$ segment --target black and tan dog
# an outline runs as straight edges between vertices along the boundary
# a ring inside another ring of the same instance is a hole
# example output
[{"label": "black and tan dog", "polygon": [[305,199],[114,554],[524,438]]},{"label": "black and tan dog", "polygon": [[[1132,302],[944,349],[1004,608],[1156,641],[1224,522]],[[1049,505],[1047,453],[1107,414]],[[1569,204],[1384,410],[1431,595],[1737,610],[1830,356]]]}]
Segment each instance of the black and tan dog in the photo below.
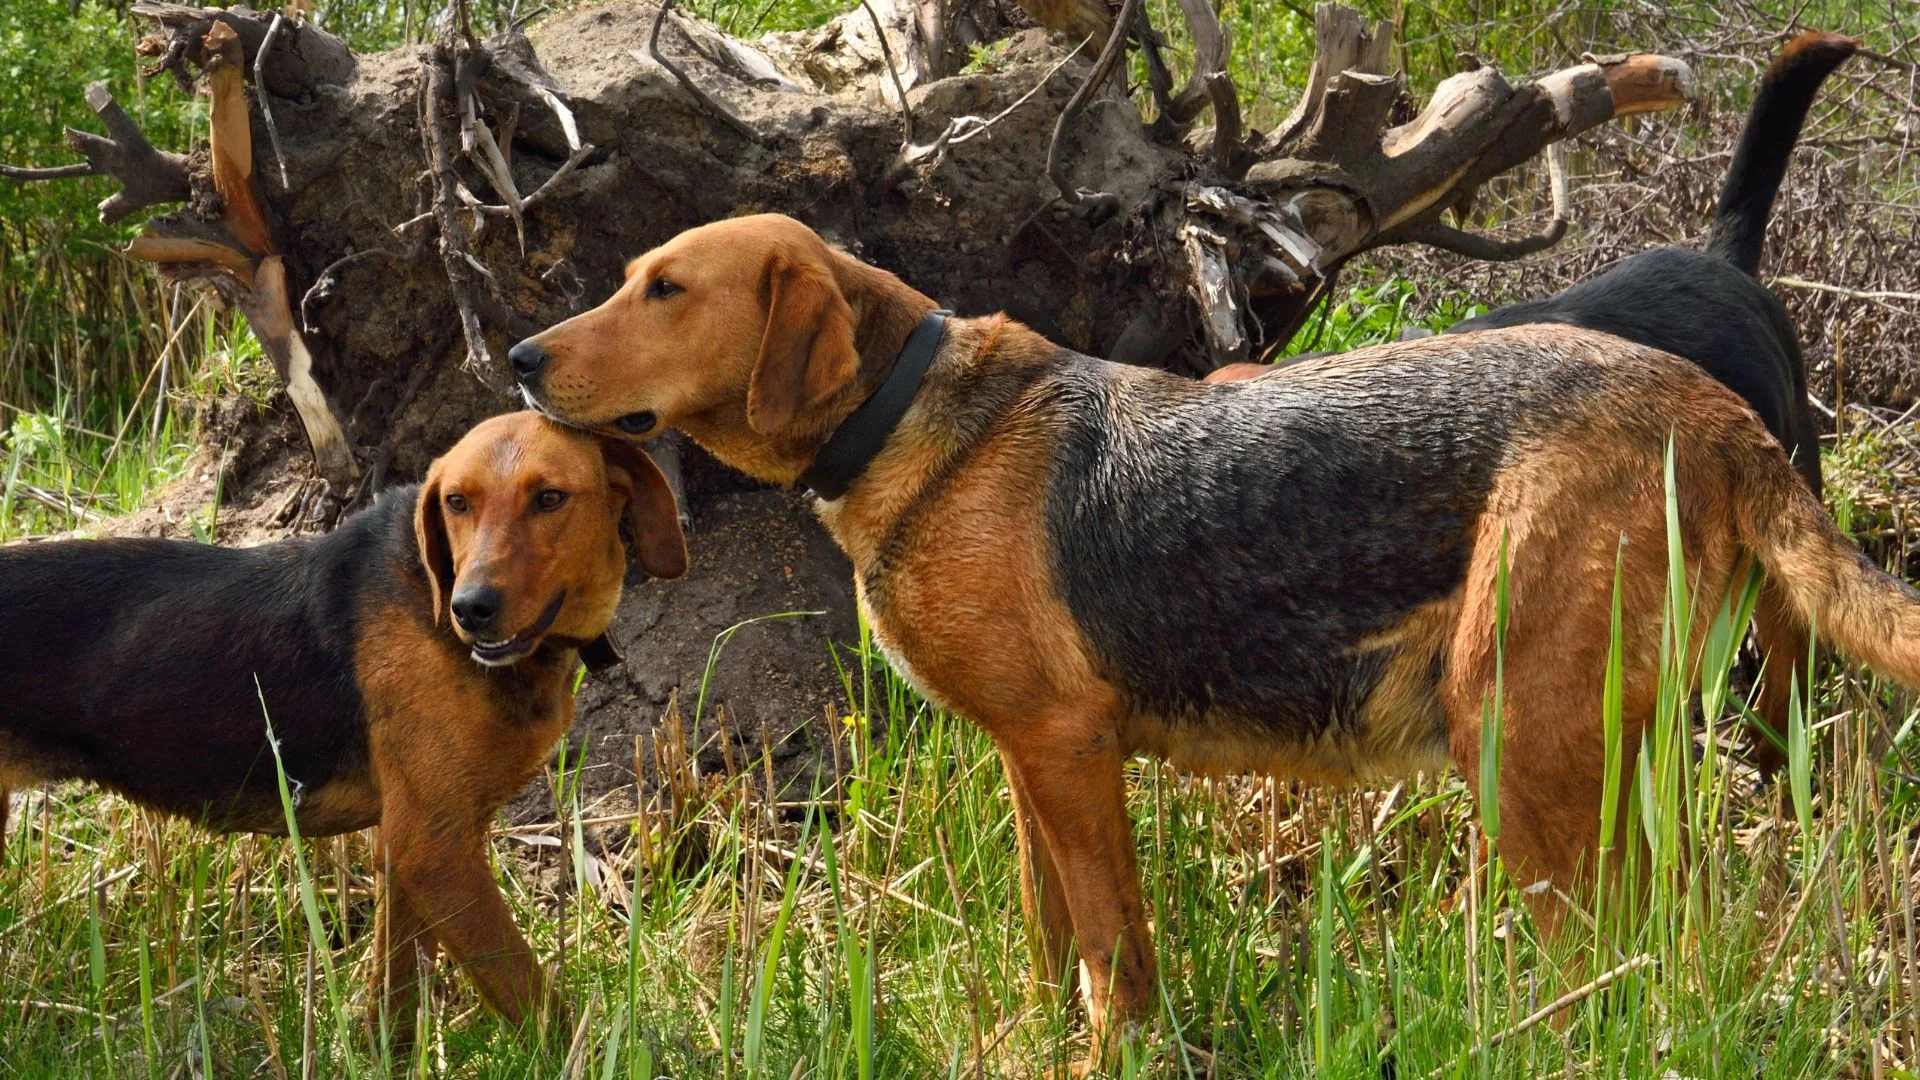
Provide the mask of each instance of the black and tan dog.
[{"label": "black and tan dog", "polygon": [[[1002,317],[941,320],[931,299],[831,247],[793,219],[758,215],[692,229],[635,261],[613,299],[511,350],[526,393],[558,419],[615,435],[679,427],[725,462],[773,483],[805,480],[822,496],[818,515],[854,563],[859,602],[898,670],[931,697],[985,727],[1001,750],[1018,814],[1025,908],[1045,929],[1041,968],[1057,983],[1076,938],[1098,1047],[1114,1023],[1149,1013],[1155,971],[1123,793],[1123,761],[1141,751],[1206,770],[1254,769],[1327,782],[1452,763],[1473,779],[1495,662],[1494,588],[1504,537],[1510,548],[1500,846],[1518,880],[1576,891],[1595,849],[1603,787],[1602,697],[1616,552],[1624,551],[1626,747],[1635,748],[1654,709],[1667,557],[1662,460],[1674,438],[1681,526],[1699,608],[1711,612],[1757,559],[1831,641],[1902,681],[1920,685],[1920,595],[1872,567],[1832,526],[1775,441],[1740,400],[1689,362],[1602,334],[1550,325],[1437,337],[1324,358],[1257,380],[1215,386],[1077,355]],[[1532,893],[1549,934],[1565,914],[1549,889]]]},{"label": "black and tan dog", "polygon": [[[1805,359],[1784,305],[1757,279],[1769,218],[1802,126],[1824,80],[1858,50],[1858,41],[1836,34],[1809,30],[1790,41],[1770,66],[1755,95],[1723,183],[1705,251],[1671,247],[1635,254],[1591,279],[1549,297],[1507,305],[1448,328],[1450,334],[1538,323],[1555,323],[1603,332],[1691,360],[1746,401],[1785,449],[1817,498],[1823,493],[1819,433],[1808,401]],[[1756,710],[1775,738],[1786,730],[1793,673],[1807,655],[1808,630],[1778,589],[1767,588],[1761,596],[1754,624],[1764,671]],[[1751,756],[1764,773],[1772,773],[1785,759],[1771,737],[1753,739]],[[1234,363],[1207,376],[1209,382],[1233,381],[1270,373],[1276,366]]]},{"label": "black and tan dog", "polygon": [[158,539],[54,542],[0,548],[0,788],[83,779],[216,830],[286,834],[270,721],[302,834],[317,837],[379,825],[374,858],[383,875],[373,988],[402,1044],[411,1039],[419,946],[441,945],[468,973],[485,999],[515,1025],[528,1024],[547,1001],[541,974],[490,873],[485,839],[495,812],[527,782],[573,722],[572,686],[583,645],[603,650],[629,559],[618,528],[624,512],[639,562],[652,576],[677,577],[687,565],[673,498],[659,472],[640,448],[578,433],[528,411],[484,421],[434,464],[424,485],[390,491],[330,534],[235,550]]}]

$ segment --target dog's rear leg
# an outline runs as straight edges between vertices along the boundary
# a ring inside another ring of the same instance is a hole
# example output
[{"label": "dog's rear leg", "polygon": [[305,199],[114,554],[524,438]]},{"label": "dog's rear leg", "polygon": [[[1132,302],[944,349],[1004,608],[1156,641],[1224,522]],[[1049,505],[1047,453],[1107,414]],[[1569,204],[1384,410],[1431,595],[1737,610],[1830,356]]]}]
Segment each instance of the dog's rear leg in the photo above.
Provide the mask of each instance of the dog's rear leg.
[{"label": "dog's rear leg", "polygon": [[[1592,900],[1599,848],[1607,753],[1604,702],[1613,602],[1611,575],[1583,574],[1580,566],[1604,565],[1604,546],[1598,553],[1560,543],[1554,534],[1534,543],[1528,530],[1514,529],[1522,539],[1512,547],[1500,720],[1497,846],[1511,881],[1522,890],[1543,940],[1559,938],[1571,912],[1568,905]],[[1482,798],[1482,747],[1502,647],[1497,637],[1496,606],[1501,524],[1486,525],[1469,573],[1441,690],[1448,721],[1449,754],[1478,802]],[[1641,842],[1624,817],[1634,756],[1653,706],[1660,624],[1641,609],[1658,604],[1664,575],[1664,545],[1638,534],[1625,547],[1623,653],[1625,662],[1619,790],[1613,846]],[[1605,535],[1598,525],[1581,536]]]},{"label": "dog's rear leg", "polygon": [[[1755,712],[1777,738],[1785,740],[1788,728],[1792,686],[1797,679],[1804,680],[1811,630],[1791,605],[1782,588],[1769,577],[1757,601],[1754,614],[1755,639],[1763,663]],[[1747,758],[1768,781],[1785,762],[1785,755],[1771,736],[1756,729],[1749,729],[1746,745]]]},{"label": "dog's rear leg", "polygon": [[7,843],[11,794],[10,790],[0,786],[0,869],[4,869],[4,862]]},{"label": "dog's rear leg", "polygon": [[1115,1038],[1150,1015],[1155,981],[1154,953],[1141,898],[1133,841],[1124,795],[1123,755],[1111,723],[1070,715],[989,729],[1020,734],[1002,743],[1003,760],[1017,780],[1024,804],[1058,872],[1081,961],[1083,986],[1093,1043],[1091,1067],[1099,1068],[1114,1048]]},{"label": "dog's rear leg", "polygon": [[1032,966],[1032,976],[1037,998],[1049,1005],[1056,1000],[1071,1002],[1079,989],[1073,954],[1073,926],[1058,865],[1030,810],[1031,797],[1025,793],[1017,771],[1009,760],[1006,764],[1019,852],[1021,900]]}]

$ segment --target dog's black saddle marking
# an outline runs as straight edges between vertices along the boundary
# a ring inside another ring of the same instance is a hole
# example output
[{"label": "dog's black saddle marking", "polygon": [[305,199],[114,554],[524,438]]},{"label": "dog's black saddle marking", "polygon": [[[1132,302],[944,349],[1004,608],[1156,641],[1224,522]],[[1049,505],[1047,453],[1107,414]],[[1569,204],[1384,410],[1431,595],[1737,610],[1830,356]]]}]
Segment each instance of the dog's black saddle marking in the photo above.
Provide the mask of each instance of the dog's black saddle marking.
[{"label": "dog's black saddle marking", "polygon": [[1046,504],[1053,565],[1067,604],[1098,658],[1138,712],[1170,722],[1233,718],[1278,737],[1307,737],[1356,718],[1388,657],[1354,647],[1459,587],[1475,525],[1510,437],[1520,424],[1576,404],[1593,370],[1523,346],[1479,346],[1472,356],[1426,349],[1404,360],[1341,363],[1214,387],[1084,358],[1069,359],[1047,387],[1068,419]]}]

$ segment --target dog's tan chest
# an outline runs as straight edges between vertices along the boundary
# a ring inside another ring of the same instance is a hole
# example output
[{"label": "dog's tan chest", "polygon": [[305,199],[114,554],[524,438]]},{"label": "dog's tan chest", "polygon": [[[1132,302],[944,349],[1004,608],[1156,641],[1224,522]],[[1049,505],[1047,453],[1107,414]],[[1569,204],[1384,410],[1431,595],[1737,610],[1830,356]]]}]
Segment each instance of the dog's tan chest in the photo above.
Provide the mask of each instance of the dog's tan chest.
[{"label": "dog's tan chest", "polygon": [[358,665],[369,716],[369,738],[375,786],[403,783],[418,792],[432,791],[448,802],[449,817],[475,813],[490,814],[518,792],[572,724],[573,706],[569,683],[573,665],[558,659],[540,664],[531,661],[503,669],[485,669],[430,632],[402,607],[394,606],[372,612]]}]

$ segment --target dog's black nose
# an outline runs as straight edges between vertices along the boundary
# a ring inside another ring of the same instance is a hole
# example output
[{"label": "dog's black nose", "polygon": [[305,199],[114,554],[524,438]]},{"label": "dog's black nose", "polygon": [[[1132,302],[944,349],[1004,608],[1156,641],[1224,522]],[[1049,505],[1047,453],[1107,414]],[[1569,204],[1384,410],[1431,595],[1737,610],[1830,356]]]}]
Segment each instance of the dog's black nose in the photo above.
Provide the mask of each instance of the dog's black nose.
[{"label": "dog's black nose", "polygon": [[451,603],[454,618],[463,629],[470,633],[478,633],[487,629],[498,615],[502,602],[501,594],[494,587],[481,585],[461,589],[454,594]]},{"label": "dog's black nose", "polygon": [[508,356],[511,367],[520,380],[525,381],[536,375],[548,361],[548,357],[544,350],[535,342],[530,339],[519,343],[510,350]]}]

